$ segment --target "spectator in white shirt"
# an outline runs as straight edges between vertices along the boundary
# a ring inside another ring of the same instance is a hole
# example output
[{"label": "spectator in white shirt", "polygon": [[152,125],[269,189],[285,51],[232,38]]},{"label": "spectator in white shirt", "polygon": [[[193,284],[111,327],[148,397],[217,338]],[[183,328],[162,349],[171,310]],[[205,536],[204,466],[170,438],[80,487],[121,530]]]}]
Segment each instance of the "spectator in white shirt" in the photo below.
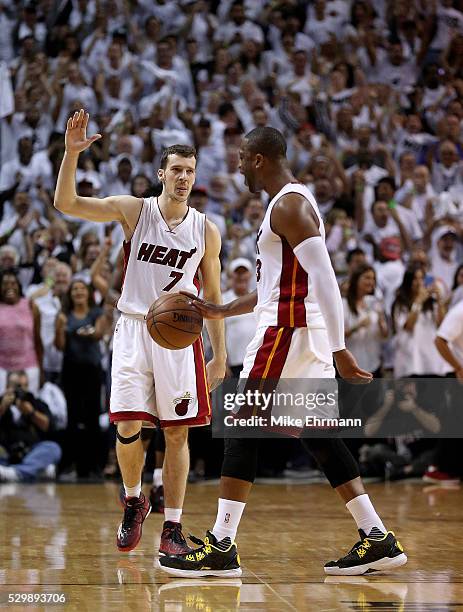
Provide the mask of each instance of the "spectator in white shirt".
[{"label": "spectator in white shirt", "polygon": [[393,40],[389,45],[387,56],[376,66],[377,70],[377,81],[388,84],[398,91],[404,94],[410,93],[416,82],[417,76],[417,70],[415,60],[406,60],[403,53],[403,48],[400,40]]},{"label": "spectator in white shirt", "polygon": [[40,216],[39,212],[31,208],[31,201],[28,192],[18,191],[15,194],[13,203],[14,213],[5,216],[4,220],[0,224],[0,245],[8,243],[16,248],[20,255],[21,263],[31,260],[31,240],[30,235],[37,229],[48,225],[48,221]]},{"label": "spectator in white shirt", "polygon": [[251,39],[260,44],[263,44],[264,38],[261,27],[251,21],[246,19],[243,3],[241,0],[236,0],[231,6],[228,18],[218,26],[214,36],[214,41],[217,43],[228,45],[232,54],[236,54],[242,42],[247,39]]},{"label": "spectator in white shirt", "polygon": [[0,192],[10,189],[17,181],[19,191],[27,191],[36,185],[39,177],[46,188],[51,187],[52,175],[52,169],[50,160],[48,159],[46,151],[40,151],[33,154],[33,144],[31,138],[29,136],[20,138],[17,149],[17,157],[3,164],[0,170]]},{"label": "spectator in white shirt", "polygon": [[[378,200],[373,203],[371,210],[371,214],[363,228],[363,239],[367,252],[371,253],[376,260],[380,258],[380,249],[382,241],[388,238],[395,238],[399,240],[399,249],[401,242],[403,250],[409,250],[411,246],[411,242],[409,234],[402,221],[396,208],[390,207],[386,201]],[[358,217],[356,222],[360,223]],[[363,226],[359,226],[360,231]]]},{"label": "spectator in white shirt", "polygon": [[397,191],[394,197],[397,202],[413,211],[422,229],[424,229],[426,222],[426,213],[428,204],[432,204],[432,200],[435,196],[435,192],[430,182],[430,176],[429,169],[424,165],[420,165],[415,167],[412,178],[406,180],[402,187]]},{"label": "spectator in white shirt", "polygon": [[402,283],[397,292],[397,296],[392,307],[392,321],[395,340],[394,374],[395,378],[415,376],[445,375],[449,369],[433,344],[430,344],[430,339],[435,337],[437,329],[443,320],[445,312],[444,303],[436,283],[425,286],[425,276],[421,267],[411,267],[406,270]]},{"label": "spectator in white shirt", "polygon": [[56,130],[63,133],[65,132],[66,122],[77,100],[81,102],[81,108],[85,108],[89,112],[90,116],[95,115],[98,107],[95,93],[93,89],[87,85],[81,73],[80,68],[78,63],[71,63],[68,68],[67,73],[67,78],[65,79],[63,88],[58,90],[58,94],[54,111],[55,117],[57,115]]},{"label": "spectator in white shirt", "polygon": [[434,161],[432,167],[432,184],[437,193],[444,191],[448,191],[452,186],[463,186],[463,161],[460,160],[456,146],[451,140],[444,140],[439,147],[439,162]]},{"label": "spectator in white shirt", "polygon": [[445,297],[448,296],[454,281],[454,276],[458,266],[457,255],[458,234],[453,226],[448,225],[444,225],[439,227],[432,233],[432,245],[430,253],[431,265],[431,273],[443,283],[445,291]]},{"label": "spectator in white shirt", "polygon": [[26,294],[30,299],[34,301],[40,312],[41,330],[41,336],[44,350],[43,361],[43,367],[45,380],[56,383],[59,379],[62,366],[62,352],[57,349],[54,343],[55,337],[55,328],[56,318],[62,308],[62,300],[66,294],[70,286],[72,274],[71,269],[67,264],[61,262],[57,264],[49,275],[42,280],[45,281],[33,291]]},{"label": "spectator in white shirt", "polygon": [[[247,346],[255,334],[256,326],[256,318],[253,312],[243,315],[230,317],[225,320],[225,331],[228,365],[233,377],[239,377],[246,351]],[[223,303],[225,304],[247,294],[251,291],[250,283],[253,272],[253,266],[249,260],[245,258],[236,258],[229,264],[228,271],[230,277],[231,285],[230,289],[223,294]]]},{"label": "spectator in white shirt", "polygon": [[[206,213],[208,202],[208,192],[205,186],[195,184],[191,191],[189,201],[189,206],[203,213]],[[226,224],[224,216],[211,211],[212,212],[207,212],[207,218],[217,226],[223,240],[226,234]]]},{"label": "spectator in white shirt", "polygon": [[195,129],[195,144],[197,149],[196,182],[200,185],[209,186],[212,177],[219,174],[223,174],[226,172],[225,157],[225,149],[223,145],[223,140],[213,140],[212,135],[211,123],[207,118],[201,117]]},{"label": "spectator in white shirt", "polygon": [[376,282],[374,269],[367,265],[362,265],[354,271],[350,278],[346,297],[343,301],[346,344],[347,348],[352,352],[360,366],[372,372],[374,377],[379,377],[381,373],[381,358],[382,340],[388,336],[388,329],[384,312],[383,306],[374,295]]}]

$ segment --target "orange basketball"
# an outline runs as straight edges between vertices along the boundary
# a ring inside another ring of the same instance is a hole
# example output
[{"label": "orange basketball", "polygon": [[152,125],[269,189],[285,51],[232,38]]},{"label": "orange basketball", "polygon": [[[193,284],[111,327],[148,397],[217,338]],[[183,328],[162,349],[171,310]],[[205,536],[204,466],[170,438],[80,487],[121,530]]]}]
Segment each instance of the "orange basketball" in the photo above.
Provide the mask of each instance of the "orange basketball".
[{"label": "orange basketball", "polygon": [[190,300],[187,296],[177,293],[160,296],[151,306],[147,314],[146,323],[149,333],[153,340],[162,347],[173,350],[181,349],[189,346],[200,336],[203,325],[203,320],[201,314],[190,304]]}]

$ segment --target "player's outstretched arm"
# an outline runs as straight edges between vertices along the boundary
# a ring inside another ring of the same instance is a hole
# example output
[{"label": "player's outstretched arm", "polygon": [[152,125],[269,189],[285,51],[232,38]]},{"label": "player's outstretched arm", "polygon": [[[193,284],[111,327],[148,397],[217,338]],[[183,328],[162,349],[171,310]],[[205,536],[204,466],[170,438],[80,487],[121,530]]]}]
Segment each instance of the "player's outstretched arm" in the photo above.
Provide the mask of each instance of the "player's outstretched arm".
[{"label": "player's outstretched arm", "polygon": [[228,317],[242,315],[253,311],[257,303],[257,291],[254,291],[246,295],[240,297],[233,301],[223,305],[206,301],[188,292],[182,291],[180,292],[191,298],[191,302],[206,319],[222,319]]},{"label": "player's outstretched arm", "polygon": [[319,232],[319,221],[311,204],[299,194],[291,193],[284,196],[275,204],[271,214],[271,223],[273,230],[290,244],[300,264],[310,277],[314,293],[325,321],[330,344],[339,373],[343,378],[358,382],[370,382],[372,374],[360,368],[352,354],[345,348],[344,327],[344,317],[341,297],[339,289],[326,246]]},{"label": "player's outstretched arm", "polygon": [[75,181],[78,157],[81,152],[90,147],[92,143],[102,137],[99,133],[87,138],[86,132],[89,119],[89,115],[82,109],[68,119],[65,137],[65,153],[61,165],[58,177],[54,200],[54,207],[67,214],[91,221],[107,222],[118,221],[123,225],[127,238],[133,231],[137,222],[142,204],[142,200],[131,196],[113,196],[105,198],[82,197],[77,195]]}]

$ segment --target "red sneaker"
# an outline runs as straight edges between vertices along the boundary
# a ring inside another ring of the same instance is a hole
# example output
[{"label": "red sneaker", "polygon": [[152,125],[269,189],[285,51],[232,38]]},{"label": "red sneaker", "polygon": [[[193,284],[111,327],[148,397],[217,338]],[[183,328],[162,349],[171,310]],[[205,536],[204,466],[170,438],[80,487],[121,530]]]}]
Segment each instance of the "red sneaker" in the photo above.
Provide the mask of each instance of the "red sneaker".
[{"label": "red sneaker", "polygon": [[436,484],[447,485],[457,485],[460,483],[460,479],[456,477],[452,476],[447,473],[441,471],[435,466],[430,466],[423,476],[423,480],[426,482],[431,482]]},{"label": "red sneaker", "polygon": [[133,550],[139,543],[142,533],[142,524],[151,511],[151,507],[148,499],[141,493],[139,498],[134,498],[124,499],[124,515],[123,520],[118,529],[117,536],[117,546],[120,551],[127,552]]},{"label": "red sneaker", "polygon": [[165,521],[163,525],[163,530],[161,536],[159,551],[159,556],[172,555],[181,555],[190,553],[192,549],[187,545],[185,537],[183,536],[181,524],[169,521]]},{"label": "red sneaker", "polygon": [[150,497],[149,495],[150,503],[152,508],[152,512],[164,514],[164,491],[162,485],[157,487],[153,485],[150,490]]}]

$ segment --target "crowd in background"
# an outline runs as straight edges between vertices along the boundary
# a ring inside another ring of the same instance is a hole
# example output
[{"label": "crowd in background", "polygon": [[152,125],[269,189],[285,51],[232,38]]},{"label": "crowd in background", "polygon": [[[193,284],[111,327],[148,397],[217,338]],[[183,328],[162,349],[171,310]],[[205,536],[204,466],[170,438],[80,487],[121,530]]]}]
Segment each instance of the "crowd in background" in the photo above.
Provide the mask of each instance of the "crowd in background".
[{"label": "crowd in background", "polygon": [[[0,1],[0,397],[0,445],[11,451],[12,432],[27,439],[15,462],[4,458],[0,480],[37,477],[46,462],[64,472],[76,467],[79,478],[103,471],[113,434],[106,433],[112,332],[118,314],[114,307],[122,282],[121,226],[86,222],[60,214],[52,205],[58,168],[63,154],[66,119],[82,107],[90,113],[89,131],[103,136],[80,156],[76,178],[79,195],[100,197],[123,194],[147,197],[161,193],[155,178],[163,148],[181,142],[197,148],[196,182],[189,202],[216,223],[222,236],[223,287],[225,302],[254,289],[255,236],[265,212],[266,198],[249,194],[239,170],[239,146],[243,135],[254,127],[272,125],[286,136],[290,169],[314,194],[326,225],[327,245],[340,284],[345,312],[346,343],[361,365],[379,377],[463,377],[463,2],[459,0],[78,0]],[[419,436],[438,431],[432,418],[419,419],[414,444],[385,438],[357,449],[366,467],[383,476],[386,466],[396,475],[421,475],[435,459],[436,444]],[[226,321],[230,374],[237,375],[254,326],[253,314]],[[291,445],[282,446],[275,472],[305,463]],[[406,412],[431,414],[408,388]],[[458,476],[459,467],[437,465],[435,472]],[[384,411],[392,400],[388,394],[378,404]],[[32,464],[28,472],[10,466]]]}]

